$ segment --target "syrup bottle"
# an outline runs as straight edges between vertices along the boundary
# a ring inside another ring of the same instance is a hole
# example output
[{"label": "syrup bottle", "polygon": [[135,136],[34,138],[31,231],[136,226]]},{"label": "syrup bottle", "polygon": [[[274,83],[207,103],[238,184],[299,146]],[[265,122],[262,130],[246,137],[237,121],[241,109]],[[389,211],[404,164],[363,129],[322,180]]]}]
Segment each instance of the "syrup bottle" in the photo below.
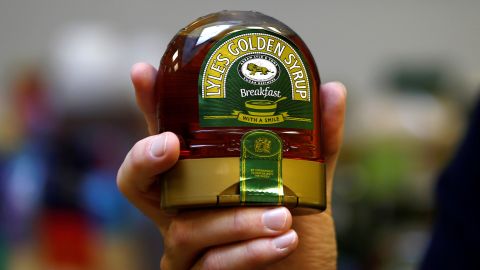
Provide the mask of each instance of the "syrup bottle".
[{"label": "syrup bottle", "polygon": [[221,11],[200,18],[179,31],[170,43],[161,61],[155,87],[158,112],[159,132],[171,131],[179,135],[181,146],[180,160],[170,171],[162,175],[162,208],[167,209],[243,205],[285,205],[291,208],[306,208],[320,211],[326,208],[325,166],[321,144],[321,107],[319,95],[320,80],[314,60],[306,45],[292,29],[274,18],[252,11]]}]

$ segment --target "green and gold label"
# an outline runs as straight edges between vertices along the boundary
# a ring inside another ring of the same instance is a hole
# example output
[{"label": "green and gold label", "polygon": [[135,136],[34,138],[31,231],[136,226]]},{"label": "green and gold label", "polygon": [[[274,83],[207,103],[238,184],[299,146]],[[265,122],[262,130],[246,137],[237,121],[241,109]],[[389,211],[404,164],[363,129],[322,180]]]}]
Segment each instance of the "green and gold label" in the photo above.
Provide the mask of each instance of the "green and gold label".
[{"label": "green and gold label", "polygon": [[258,127],[275,127],[309,129],[313,129],[313,112],[311,98],[311,86],[310,71],[297,47],[288,39],[273,32],[262,30],[241,30],[228,35],[219,41],[212,47],[203,63],[199,78],[199,108],[200,126],[205,127],[226,127],[235,126]]},{"label": "green and gold label", "polygon": [[270,131],[262,130],[255,130],[246,133],[241,140],[240,175],[240,199],[243,204],[277,204],[281,205],[283,201],[282,164],[282,141],[278,135]]}]

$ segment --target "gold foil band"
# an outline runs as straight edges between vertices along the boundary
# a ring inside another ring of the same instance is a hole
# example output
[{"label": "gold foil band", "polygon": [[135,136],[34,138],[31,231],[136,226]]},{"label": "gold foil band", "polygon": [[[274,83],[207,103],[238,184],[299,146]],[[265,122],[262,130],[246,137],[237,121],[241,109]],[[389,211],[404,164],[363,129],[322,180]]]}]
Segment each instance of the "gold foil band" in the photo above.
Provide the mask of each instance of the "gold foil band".
[{"label": "gold foil band", "polygon": [[[223,158],[189,159],[181,160],[170,170],[161,176],[162,185],[161,204],[162,208],[166,209],[221,206],[226,205],[240,205],[239,185],[240,161],[238,157]],[[298,207],[305,207],[324,210],[326,206],[326,171],[324,163],[312,161],[289,159],[282,159],[282,172],[285,195],[284,204],[291,208]]]}]

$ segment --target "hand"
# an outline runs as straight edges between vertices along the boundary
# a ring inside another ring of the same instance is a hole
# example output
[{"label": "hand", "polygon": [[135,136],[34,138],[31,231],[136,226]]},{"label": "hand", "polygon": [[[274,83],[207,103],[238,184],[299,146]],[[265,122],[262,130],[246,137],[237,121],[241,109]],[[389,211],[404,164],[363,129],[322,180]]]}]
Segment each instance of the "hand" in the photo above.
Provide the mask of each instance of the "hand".
[{"label": "hand", "polygon": [[[321,85],[321,97],[323,104],[324,137],[326,149],[324,149],[327,166],[327,210],[321,213],[302,216],[293,216],[285,207],[246,207],[205,210],[184,211],[175,215],[169,215],[160,209],[160,190],[155,180],[157,175],[163,173],[175,164],[179,155],[179,142],[175,134],[168,132],[148,137],[136,143],[126,157],[118,172],[117,183],[120,190],[134,205],[155,222],[164,238],[164,253],[161,260],[161,269],[261,269],[265,268],[280,269],[336,269],[336,244],[333,220],[331,214],[331,195],[333,175],[342,139],[345,108],[346,91],[343,85],[336,82]],[[156,130],[154,95],[154,85],[156,70],[148,64],[139,63],[132,67],[131,77],[135,90],[137,102],[145,117],[150,134],[154,134]]]}]

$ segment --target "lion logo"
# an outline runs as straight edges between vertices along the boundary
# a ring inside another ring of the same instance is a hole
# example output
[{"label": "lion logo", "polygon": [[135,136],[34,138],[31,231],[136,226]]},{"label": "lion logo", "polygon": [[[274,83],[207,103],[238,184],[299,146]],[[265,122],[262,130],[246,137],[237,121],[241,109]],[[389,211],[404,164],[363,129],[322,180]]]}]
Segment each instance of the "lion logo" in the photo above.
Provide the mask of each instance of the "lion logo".
[{"label": "lion logo", "polygon": [[273,71],[271,71],[267,68],[262,66],[257,65],[253,63],[248,63],[247,68],[248,71],[250,71],[250,75],[252,76],[259,72],[263,75],[267,75],[269,73],[273,73]]},{"label": "lion logo", "polygon": [[264,54],[257,54],[255,55],[249,55],[244,58],[240,62],[238,66],[238,73],[240,77],[247,82],[251,84],[257,85],[262,84],[268,84],[272,83],[278,79],[280,75],[280,67],[278,61],[272,57]]}]

